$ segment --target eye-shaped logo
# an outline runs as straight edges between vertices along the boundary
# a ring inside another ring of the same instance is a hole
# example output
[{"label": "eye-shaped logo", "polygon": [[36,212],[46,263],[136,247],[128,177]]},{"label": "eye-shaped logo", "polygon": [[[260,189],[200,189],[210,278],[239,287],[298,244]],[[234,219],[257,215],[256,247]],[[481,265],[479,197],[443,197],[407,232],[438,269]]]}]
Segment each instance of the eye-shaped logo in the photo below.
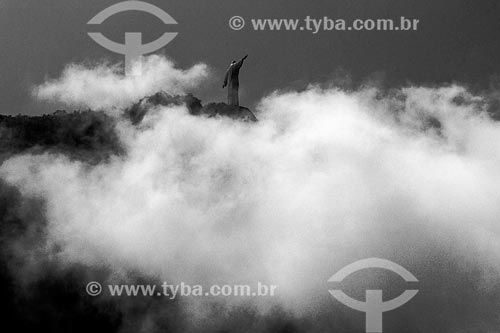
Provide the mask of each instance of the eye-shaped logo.
[{"label": "eye-shaped logo", "polygon": [[[100,33],[87,33],[96,43],[113,52],[125,55],[125,73],[131,75],[132,65],[139,60],[142,55],[154,52],[165,46],[177,36],[177,33],[164,33],[161,37],[154,41],[146,44],[142,44],[142,33],[130,32],[125,32],[125,44],[120,44],[110,40]],[[102,11],[89,21],[88,24],[96,25],[101,24],[108,18],[118,13],[129,11],[140,11],[149,13],[159,18],[165,24],[177,24],[177,22],[167,13],[158,7],[148,3],[140,1],[125,1],[111,6]]]},{"label": "eye-shaped logo", "polygon": [[[382,316],[383,312],[391,311],[403,305],[413,298],[418,292],[418,290],[406,290],[399,296],[383,303],[382,290],[366,290],[366,298],[364,302],[354,299],[350,297],[340,290],[329,290],[330,294],[343,304],[353,309],[366,313],[366,332],[382,333]],[[371,268],[380,268],[389,270],[394,272],[401,276],[406,282],[418,282],[417,278],[402,266],[388,260],[376,258],[370,258],[355,262],[343,268],[331,277],[327,282],[340,282],[345,278],[351,274],[362,269]]]}]

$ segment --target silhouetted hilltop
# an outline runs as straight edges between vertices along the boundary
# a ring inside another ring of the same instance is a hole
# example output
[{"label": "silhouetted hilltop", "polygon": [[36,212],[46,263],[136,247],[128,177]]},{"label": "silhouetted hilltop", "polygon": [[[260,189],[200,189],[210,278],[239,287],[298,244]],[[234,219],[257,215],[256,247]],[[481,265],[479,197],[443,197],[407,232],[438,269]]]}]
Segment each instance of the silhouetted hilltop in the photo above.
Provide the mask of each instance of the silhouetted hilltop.
[{"label": "silhouetted hilltop", "polygon": [[72,153],[76,151],[81,153],[90,152],[97,158],[100,153],[107,154],[121,152],[119,140],[114,129],[116,120],[112,117],[103,112],[87,111],[77,111],[70,113],[59,110],[50,115],[34,116],[19,115],[15,116],[8,116],[0,115],[0,155],[16,153],[29,149],[38,150],[56,149],[60,151],[67,151]]},{"label": "silhouetted hilltop", "polygon": [[[115,129],[117,118],[100,111],[77,111],[70,113],[63,110],[58,110],[52,114],[39,116],[29,116],[25,115],[11,116],[0,115],[0,161],[6,156],[28,150],[32,152],[54,150],[65,152],[71,157],[97,161],[114,154],[118,154],[123,151]],[[164,92],[160,92],[144,98],[125,111],[123,116],[134,124],[140,123],[149,110],[156,106],[185,105],[191,115],[213,117],[219,116],[244,121],[257,121],[255,115],[247,108],[228,105],[224,103],[211,103],[203,106],[200,100],[191,94],[173,96]]]},{"label": "silhouetted hilltop", "polygon": [[202,105],[200,100],[191,94],[185,95],[170,95],[165,92],[159,92],[153,95],[145,97],[131,107],[125,110],[125,116],[131,120],[135,124],[141,122],[144,117],[151,108],[157,106],[186,105],[191,115],[198,115],[201,113]]},{"label": "silhouetted hilltop", "polygon": [[151,107],[158,106],[181,105],[185,104],[191,115],[202,115],[210,117],[222,116],[231,118],[235,120],[251,121],[253,122],[258,120],[253,113],[246,107],[229,105],[225,103],[210,103],[205,106],[202,105],[201,100],[191,94],[183,95],[176,95],[172,96],[165,92],[159,92],[155,94],[144,98],[125,111],[126,116],[134,123],[137,123],[141,121]]}]

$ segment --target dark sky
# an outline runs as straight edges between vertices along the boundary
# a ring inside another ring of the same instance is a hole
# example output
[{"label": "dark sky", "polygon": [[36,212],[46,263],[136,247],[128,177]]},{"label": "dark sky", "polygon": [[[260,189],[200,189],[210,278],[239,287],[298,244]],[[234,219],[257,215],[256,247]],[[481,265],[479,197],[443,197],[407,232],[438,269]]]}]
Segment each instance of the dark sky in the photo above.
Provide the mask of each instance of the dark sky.
[{"label": "dark sky", "polygon": [[[339,73],[348,73],[356,83],[372,77],[383,78],[386,85],[393,86],[410,82],[427,84],[460,81],[475,85],[487,86],[491,76],[500,73],[500,10],[498,1],[488,0],[296,0],[149,0],[169,13],[179,24],[167,29],[179,32],[178,37],[161,51],[176,61],[179,67],[184,68],[201,61],[210,65],[221,78],[228,62],[247,53],[251,55],[241,73],[242,87],[241,104],[252,106],[264,95],[278,88],[301,88],[309,82],[324,82],[334,78]],[[90,31],[100,31],[112,40],[123,41],[125,31],[142,31],[145,41],[152,41],[165,32],[165,26],[157,19],[145,13],[135,12],[123,13],[110,18],[100,27],[93,29],[85,23],[107,6],[121,1],[85,0],[0,0],[0,114],[37,114],[51,111],[52,106],[35,102],[30,96],[30,89],[48,77],[57,77],[67,63],[109,59],[119,62],[123,57],[106,50],[92,41],[86,34]],[[309,16],[316,18],[324,17],[349,19],[360,18],[398,18],[402,16],[420,19],[419,31],[414,32],[321,32],[315,35],[305,31],[254,31],[249,28],[250,18],[303,18]],[[225,94],[219,81],[206,83],[199,91],[193,92],[204,100],[225,100]],[[247,27],[240,31],[233,31],[228,26],[228,18],[238,14],[247,20]]]}]

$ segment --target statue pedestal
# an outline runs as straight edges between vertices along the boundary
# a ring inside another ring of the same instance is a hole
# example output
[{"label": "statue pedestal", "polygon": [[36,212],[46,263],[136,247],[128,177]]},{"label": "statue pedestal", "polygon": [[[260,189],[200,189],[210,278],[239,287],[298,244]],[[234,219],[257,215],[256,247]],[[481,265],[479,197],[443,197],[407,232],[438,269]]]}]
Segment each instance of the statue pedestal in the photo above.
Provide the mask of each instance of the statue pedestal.
[{"label": "statue pedestal", "polygon": [[214,116],[225,116],[233,119],[240,120],[255,122],[258,120],[253,113],[248,108],[241,106],[229,105],[225,103],[210,103],[202,107],[200,114],[202,114],[213,117]]}]

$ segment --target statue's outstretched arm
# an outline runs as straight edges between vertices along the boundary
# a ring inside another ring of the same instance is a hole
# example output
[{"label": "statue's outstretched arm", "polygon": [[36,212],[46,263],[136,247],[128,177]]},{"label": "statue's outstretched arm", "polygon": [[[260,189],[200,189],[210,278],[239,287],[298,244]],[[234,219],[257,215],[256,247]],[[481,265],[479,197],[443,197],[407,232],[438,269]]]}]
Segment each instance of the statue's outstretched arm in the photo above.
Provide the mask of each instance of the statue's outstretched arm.
[{"label": "statue's outstretched arm", "polygon": [[241,68],[241,67],[248,56],[247,54],[246,56],[241,59],[236,65],[236,66],[238,69]]}]

